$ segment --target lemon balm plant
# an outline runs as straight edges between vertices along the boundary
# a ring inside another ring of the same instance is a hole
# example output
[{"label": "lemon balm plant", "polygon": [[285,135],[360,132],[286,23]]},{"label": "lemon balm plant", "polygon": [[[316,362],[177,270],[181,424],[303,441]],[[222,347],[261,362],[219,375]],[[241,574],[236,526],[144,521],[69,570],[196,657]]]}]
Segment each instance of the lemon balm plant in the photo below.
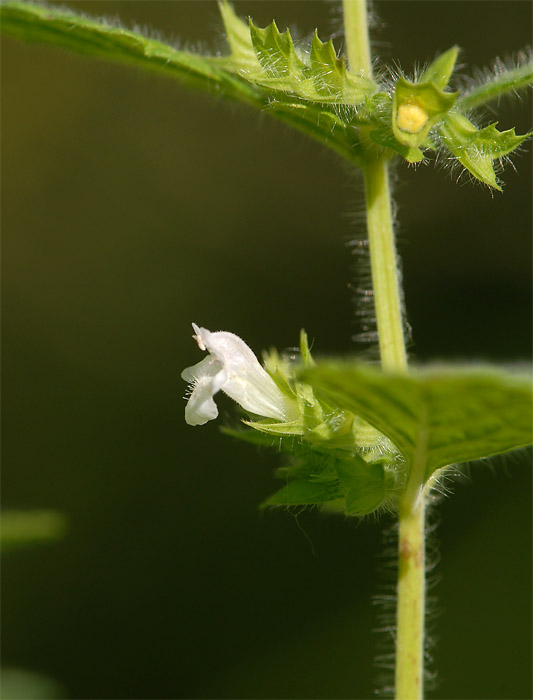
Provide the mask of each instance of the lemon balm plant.
[{"label": "lemon balm plant", "polygon": [[245,342],[231,332],[194,327],[195,339],[206,357],[182,374],[190,386],[185,420],[197,426],[217,417],[216,395],[220,390],[235,400],[246,413],[242,430],[226,429],[233,436],[287,453],[278,473],[284,485],[264,502],[267,507],[313,506],[357,517],[387,511],[399,520],[395,691],[398,698],[420,698],[423,694],[425,582],[425,508],[432,491],[455,464],[512,450],[531,442],[531,398],[528,379],[493,367],[444,367],[420,369],[407,366],[403,302],[392,223],[389,177],[393,162],[448,161],[494,191],[502,188],[497,175],[507,159],[527,138],[479,116],[477,109],[531,83],[531,65],[526,56],[462,91],[456,89],[453,76],[459,49],[453,47],[410,76],[388,68],[370,54],[365,1],[344,1],[345,54],[340,56],[319,31],[307,42],[294,42],[289,31],[280,33],[275,23],[263,28],[241,18],[227,2],[220,5],[228,51],[213,57],[182,51],[109,23],[97,22],[61,9],[11,1],[2,5],[2,32],[19,38],[59,45],[98,58],[124,62],[173,77],[192,87],[256,107],[316,140],[363,173],[372,281],[371,297],[376,319],[381,368],[352,360],[313,359],[305,333],[301,332],[299,362],[270,351],[263,366]]}]

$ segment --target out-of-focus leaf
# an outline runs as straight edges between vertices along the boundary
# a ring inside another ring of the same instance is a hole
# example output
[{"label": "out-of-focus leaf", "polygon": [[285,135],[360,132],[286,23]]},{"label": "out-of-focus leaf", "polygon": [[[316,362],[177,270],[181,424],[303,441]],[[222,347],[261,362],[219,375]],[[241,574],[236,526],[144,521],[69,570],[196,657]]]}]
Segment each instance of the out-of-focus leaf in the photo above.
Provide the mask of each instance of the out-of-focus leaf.
[{"label": "out-of-focus leaf", "polygon": [[398,447],[411,467],[415,461],[424,466],[425,479],[430,478],[434,471],[446,465],[479,459],[531,444],[533,419],[532,411],[533,399],[530,377],[520,377],[495,369],[452,368],[412,371],[407,375],[396,375],[348,362],[325,362],[302,372],[302,379],[310,384],[320,397],[322,393],[331,404],[358,414],[389,438]]},{"label": "out-of-focus leaf", "polygon": [[39,673],[15,668],[1,668],[0,679],[0,697],[4,700],[58,700],[67,696],[65,689],[60,686],[57,682]]},{"label": "out-of-focus leaf", "polygon": [[50,542],[60,539],[66,534],[68,527],[67,517],[57,511],[45,510],[26,511],[22,510],[4,510],[1,515],[1,547],[3,551],[19,548],[35,544]]}]

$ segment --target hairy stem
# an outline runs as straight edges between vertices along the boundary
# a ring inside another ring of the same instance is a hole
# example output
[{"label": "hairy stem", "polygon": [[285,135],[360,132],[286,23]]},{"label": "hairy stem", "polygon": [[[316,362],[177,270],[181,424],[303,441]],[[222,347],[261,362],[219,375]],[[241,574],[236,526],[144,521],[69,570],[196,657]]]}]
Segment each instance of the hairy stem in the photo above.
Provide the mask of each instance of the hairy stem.
[{"label": "hairy stem", "polygon": [[392,221],[388,166],[385,158],[369,162],[364,169],[368,233],[370,250],[372,279],[382,368],[393,371],[405,371],[407,364],[403,325],[399,274]]},{"label": "hairy stem", "polygon": [[[405,495],[399,511],[399,538],[396,667],[395,679],[397,700],[420,700],[423,690],[423,668],[425,588],[425,543],[424,539],[425,499],[422,491],[423,463],[420,470],[413,465]],[[367,219],[373,289],[382,367],[392,371],[407,371],[407,362],[402,313],[402,298],[392,219],[388,164],[384,157],[375,159],[370,155],[364,167]],[[372,70],[367,15],[366,0],[343,0],[346,43],[350,70],[363,72],[371,78]]]},{"label": "hairy stem", "polygon": [[[415,460],[418,464],[413,464],[406,490],[399,509],[399,539],[398,562],[396,661],[395,682],[397,700],[419,700],[423,697],[425,584],[425,496],[423,492],[424,460]],[[363,168],[365,184],[367,219],[373,289],[381,360],[384,369],[403,372],[407,370],[407,364],[402,311],[402,296],[392,220],[388,164],[384,157],[374,159],[371,153]],[[346,41],[350,70],[361,70],[371,77],[371,62],[366,11],[366,0],[343,0]]]},{"label": "hairy stem", "polygon": [[397,603],[396,666],[395,673],[395,688],[397,700],[420,700],[423,696],[424,650],[425,577],[425,498],[422,493],[416,503],[400,511],[399,524],[399,537]]},{"label": "hairy stem", "polygon": [[367,77],[372,79],[372,65],[368,29],[367,0],[343,0],[343,4],[346,50],[348,57],[348,66],[350,70],[355,73],[362,73]]},{"label": "hairy stem", "polygon": [[533,80],[533,64],[529,62],[511,69],[496,74],[488,81],[472,89],[457,101],[457,107],[464,109],[469,109],[477,107],[493,100],[497,99],[510,93],[514,93],[532,84]]},{"label": "hairy stem", "polygon": [[[395,682],[397,700],[420,700],[423,695],[424,655],[425,569],[425,497],[423,490],[425,463],[424,450],[412,465],[408,483],[399,510],[396,659]],[[392,221],[388,166],[384,158],[369,162],[364,168],[368,229],[373,287],[381,360],[384,369],[402,372],[408,370],[403,328],[400,281]]]}]

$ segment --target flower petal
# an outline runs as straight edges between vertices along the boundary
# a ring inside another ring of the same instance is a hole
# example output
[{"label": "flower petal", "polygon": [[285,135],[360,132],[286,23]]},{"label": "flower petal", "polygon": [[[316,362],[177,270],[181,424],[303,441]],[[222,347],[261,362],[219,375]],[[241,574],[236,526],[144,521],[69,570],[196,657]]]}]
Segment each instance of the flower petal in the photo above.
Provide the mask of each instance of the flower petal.
[{"label": "flower petal", "polygon": [[192,390],[185,409],[185,420],[190,426],[203,425],[218,416],[218,410],[213,398],[227,380],[227,374],[220,361],[210,355],[194,366],[185,369],[182,373],[182,378],[190,383]]},{"label": "flower petal", "polygon": [[248,411],[255,414],[276,419],[281,421],[294,420],[297,416],[297,409],[293,402],[283,394],[270,376],[261,365],[253,352],[242,339],[232,333],[223,331],[213,332],[193,324],[196,333],[195,337],[200,348],[206,348],[216,359],[221,362],[227,374],[227,381],[219,386],[224,392]]}]

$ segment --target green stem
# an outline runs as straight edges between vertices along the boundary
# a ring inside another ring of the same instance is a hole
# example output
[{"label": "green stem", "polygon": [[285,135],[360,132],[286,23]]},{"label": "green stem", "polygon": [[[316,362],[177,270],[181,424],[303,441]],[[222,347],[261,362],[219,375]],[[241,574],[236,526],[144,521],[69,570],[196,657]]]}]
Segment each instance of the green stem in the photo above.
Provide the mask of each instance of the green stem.
[{"label": "green stem", "polygon": [[403,328],[400,283],[392,220],[388,167],[386,159],[378,159],[368,163],[364,169],[368,231],[374,299],[377,322],[381,360],[384,369],[392,371],[404,371],[407,367],[407,361]]},{"label": "green stem", "polygon": [[[407,486],[399,508],[399,538],[398,561],[396,660],[395,682],[397,700],[419,700],[423,697],[425,585],[425,495],[423,491],[424,459],[414,459]],[[387,370],[403,372],[407,370],[407,358],[403,326],[401,288],[392,219],[388,164],[384,157],[375,159],[369,152],[367,162],[363,168],[365,184],[368,234],[375,308],[382,367]],[[366,0],[343,0],[347,51],[351,70],[362,70],[371,78],[371,63],[366,12]]]},{"label": "green stem", "polygon": [[343,0],[343,4],[346,50],[348,57],[348,65],[351,72],[358,73],[363,73],[367,78],[372,78],[372,65],[369,38],[366,0]]},{"label": "green stem", "polygon": [[[423,491],[425,460],[423,452],[420,458],[414,458],[405,492],[399,507],[396,657],[395,683],[397,700],[419,700],[423,697],[425,586],[425,495]],[[368,229],[373,287],[382,368],[392,371],[401,372],[408,370],[403,328],[400,283],[392,222],[388,167],[384,158],[367,163],[364,169]],[[425,444],[420,438],[420,446]]]},{"label": "green stem", "polygon": [[425,595],[425,496],[421,492],[416,503],[400,509],[399,520],[399,541],[398,564],[396,655],[395,686],[397,700],[420,700],[423,696]]},{"label": "green stem", "polygon": [[482,105],[492,100],[498,99],[506,94],[518,91],[532,84],[533,80],[533,67],[531,63],[518,66],[493,77],[485,83],[473,89],[465,95],[457,100],[456,106],[463,110],[471,109]]}]

